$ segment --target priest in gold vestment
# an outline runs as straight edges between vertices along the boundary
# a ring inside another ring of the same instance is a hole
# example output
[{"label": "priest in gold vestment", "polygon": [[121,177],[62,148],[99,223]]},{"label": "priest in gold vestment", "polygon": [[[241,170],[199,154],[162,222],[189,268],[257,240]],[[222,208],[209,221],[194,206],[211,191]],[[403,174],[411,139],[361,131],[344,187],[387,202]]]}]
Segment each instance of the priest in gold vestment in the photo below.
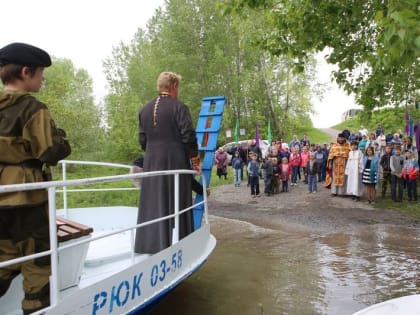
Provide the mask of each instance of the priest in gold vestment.
[{"label": "priest in gold vestment", "polygon": [[326,181],[325,180],[326,186],[330,186],[331,192],[334,196],[339,195],[346,195],[345,182],[345,172],[346,164],[349,154],[350,150],[350,146],[343,134],[339,133],[337,138],[337,142],[332,144],[329,152],[327,166],[328,171]]}]

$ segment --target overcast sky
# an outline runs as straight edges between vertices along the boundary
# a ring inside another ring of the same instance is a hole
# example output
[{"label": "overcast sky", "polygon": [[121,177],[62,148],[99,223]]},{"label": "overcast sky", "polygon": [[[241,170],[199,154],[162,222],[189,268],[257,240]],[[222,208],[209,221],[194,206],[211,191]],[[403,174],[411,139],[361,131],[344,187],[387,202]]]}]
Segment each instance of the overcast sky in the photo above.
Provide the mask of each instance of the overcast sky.
[{"label": "overcast sky", "polygon": [[112,48],[118,45],[121,41],[127,43],[131,40],[139,27],[144,28],[149,19],[153,16],[156,8],[163,4],[164,0],[70,0],[20,0],[18,1],[2,1],[1,8],[2,15],[0,21],[1,34],[0,39],[0,48],[11,42],[25,42],[39,47],[56,57],[71,59],[77,68],[82,68],[88,71],[94,82],[94,90],[97,97],[103,96],[106,92],[105,88],[106,82],[102,69],[102,61],[111,56]]},{"label": "overcast sky", "polygon": [[[2,15],[0,19],[0,48],[12,42],[24,42],[40,47],[55,57],[71,59],[76,67],[86,69],[94,81],[94,93],[98,100],[106,93],[106,81],[102,69],[102,61],[111,56],[112,47],[117,46],[121,41],[127,43],[131,40],[139,27],[144,27],[154,13],[156,8],[163,5],[164,0],[120,0],[116,1],[104,0],[74,0],[70,1],[60,0],[21,0],[17,1],[2,1],[1,8]],[[328,127],[340,122],[342,113],[346,110],[354,107],[353,99],[337,89],[336,85],[331,85],[331,89],[324,97],[322,102],[314,100],[314,109],[318,113],[313,119],[315,127]],[[322,65],[318,74],[318,79],[324,82],[330,82],[328,66]]]}]

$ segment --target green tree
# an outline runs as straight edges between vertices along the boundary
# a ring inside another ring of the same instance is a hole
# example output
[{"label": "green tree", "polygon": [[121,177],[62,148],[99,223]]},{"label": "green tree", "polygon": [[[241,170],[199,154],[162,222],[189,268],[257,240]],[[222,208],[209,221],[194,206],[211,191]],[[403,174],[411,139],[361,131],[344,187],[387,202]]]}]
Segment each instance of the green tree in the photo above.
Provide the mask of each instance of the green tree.
[{"label": "green tree", "polygon": [[249,7],[263,12],[270,27],[266,32],[260,33],[257,44],[275,55],[291,56],[295,61],[295,68],[300,70],[314,52],[320,52],[330,48],[326,61],[339,66],[333,75],[338,84],[348,92],[355,93],[357,101],[369,111],[376,107],[413,103],[419,97],[420,59],[420,8],[418,0],[389,0],[385,1],[369,0],[327,0],[313,1],[291,0],[226,0],[224,8],[226,15],[234,11],[241,15],[245,8]]},{"label": "green tree", "polygon": [[92,81],[87,72],[82,69],[76,69],[71,61],[67,59],[60,59],[54,58],[52,66],[45,69],[44,73],[45,81],[42,89],[38,95],[39,99],[47,104],[53,116],[57,126],[66,130],[67,135],[72,147],[72,155],[68,158],[75,159],[81,159],[100,158],[101,149],[103,145],[104,137],[104,130],[101,126],[101,113],[99,109],[95,104],[92,94]]},{"label": "green tree", "polygon": [[[273,57],[252,44],[256,36],[265,26],[264,17],[261,13],[249,11],[253,17],[243,22],[238,16],[230,17],[221,15],[218,6],[219,2],[211,0],[172,0],[166,2],[165,8],[158,11],[148,24],[146,30],[139,29],[131,42],[114,48],[113,55],[105,63],[105,70],[111,91],[106,100],[106,107],[108,116],[109,138],[114,152],[110,152],[114,159],[131,160],[140,154],[137,138],[138,128],[137,114],[140,106],[156,96],[156,78],[161,71],[175,71],[183,76],[179,98],[188,105],[195,121],[198,115],[202,98],[206,96],[225,95],[228,100],[224,116],[223,128],[233,128],[238,117],[241,127],[247,130],[247,138],[253,136],[256,121],[260,122],[263,137],[266,137],[266,126],[261,124],[270,120],[274,139],[288,131],[291,126],[306,124],[311,125],[309,114],[311,110],[310,100],[311,88],[311,81],[306,73],[296,73],[292,71],[291,60],[283,57]],[[225,141],[224,137],[221,133],[221,141]],[[306,68],[311,69],[313,63]]]},{"label": "green tree", "polygon": [[108,129],[106,149],[107,156],[110,160],[122,162],[131,162],[140,154],[140,150],[138,142],[138,111],[142,105],[156,94],[156,75],[155,64],[148,35],[140,28],[129,45],[122,43],[113,49],[113,55],[104,62],[105,72],[110,89],[110,92],[105,99],[106,119]]}]

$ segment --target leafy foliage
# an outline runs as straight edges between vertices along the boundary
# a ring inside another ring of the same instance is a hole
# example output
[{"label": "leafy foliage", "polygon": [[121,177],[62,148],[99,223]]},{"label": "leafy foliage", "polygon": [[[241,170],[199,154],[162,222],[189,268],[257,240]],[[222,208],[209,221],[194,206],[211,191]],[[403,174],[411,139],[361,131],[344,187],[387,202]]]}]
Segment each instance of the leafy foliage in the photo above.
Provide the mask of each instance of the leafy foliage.
[{"label": "leafy foliage", "polygon": [[72,147],[72,152],[71,159],[79,159],[100,158],[101,147],[103,146],[104,138],[104,131],[101,127],[101,115],[100,111],[94,102],[92,94],[92,81],[87,72],[82,69],[76,69],[71,61],[67,59],[54,59],[52,67],[46,68],[44,73],[45,81],[42,89],[37,96],[40,100],[47,104],[58,127],[64,129]]},{"label": "leafy foliage", "polygon": [[[246,130],[246,138],[253,138],[257,120],[265,137],[267,124],[270,119],[273,138],[286,137],[298,125],[312,126],[309,115],[312,109],[310,99],[313,88],[311,73],[315,65],[310,63],[307,67],[308,72],[300,73],[293,72],[293,60],[289,58],[272,56],[252,44],[259,33],[265,32],[266,22],[263,12],[254,12],[248,9],[249,19],[244,21],[239,17],[221,16],[219,6],[220,2],[211,0],[172,0],[166,2],[165,8],[157,11],[145,30],[140,29],[129,44],[122,43],[114,48],[113,55],[105,63],[105,70],[111,91],[106,100],[110,142],[109,153],[114,160],[131,161],[141,153],[137,141],[137,114],[140,107],[156,95],[155,82],[160,71],[175,71],[183,76],[179,98],[189,106],[194,121],[196,121],[203,97],[208,96],[225,95],[229,101],[224,113],[223,130],[234,127],[237,117],[240,122],[240,127]],[[224,142],[224,134],[219,139]]]},{"label": "leafy foliage", "polygon": [[224,8],[226,15],[235,12],[242,16],[245,7],[263,11],[270,26],[267,32],[260,33],[257,43],[274,55],[292,56],[295,63],[295,69],[301,71],[313,52],[330,51],[326,56],[328,62],[339,66],[334,75],[335,81],[347,91],[355,93],[357,101],[370,111],[377,107],[388,105],[412,104],[420,96],[418,86],[420,75],[420,8],[418,0],[390,0],[386,1],[368,0],[323,0],[317,1],[295,0],[226,0]]}]

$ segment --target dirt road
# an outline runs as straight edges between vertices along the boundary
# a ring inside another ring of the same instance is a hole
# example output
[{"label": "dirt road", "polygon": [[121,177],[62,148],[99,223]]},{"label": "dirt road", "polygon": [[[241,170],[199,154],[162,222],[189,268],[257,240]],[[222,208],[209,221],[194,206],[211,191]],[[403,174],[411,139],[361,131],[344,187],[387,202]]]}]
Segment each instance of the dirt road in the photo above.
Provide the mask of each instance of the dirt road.
[{"label": "dirt road", "polygon": [[[306,229],[323,233],[352,230],[356,226],[368,226],[374,224],[386,224],[400,226],[420,228],[420,220],[414,218],[389,209],[375,208],[363,200],[357,202],[348,197],[331,196],[330,191],[318,184],[318,193],[307,193],[307,185],[300,181],[297,186],[290,188],[290,192],[277,194],[270,196],[262,195],[261,197],[251,198],[250,190],[244,182],[240,187],[234,187],[229,178],[229,184],[213,188],[209,200],[209,207],[213,215],[246,221],[265,227],[286,229],[291,228],[297,228]],[[263,192],[264,183],[260,180],[260,188]]]},{"label": "dirt road", "polygon": [[332,128],[324,128],[320,129],[320,130],[329,135],[330,135],[331,139],[332,140],[336,140],[337,138],[337,136],[340,131]]}]

